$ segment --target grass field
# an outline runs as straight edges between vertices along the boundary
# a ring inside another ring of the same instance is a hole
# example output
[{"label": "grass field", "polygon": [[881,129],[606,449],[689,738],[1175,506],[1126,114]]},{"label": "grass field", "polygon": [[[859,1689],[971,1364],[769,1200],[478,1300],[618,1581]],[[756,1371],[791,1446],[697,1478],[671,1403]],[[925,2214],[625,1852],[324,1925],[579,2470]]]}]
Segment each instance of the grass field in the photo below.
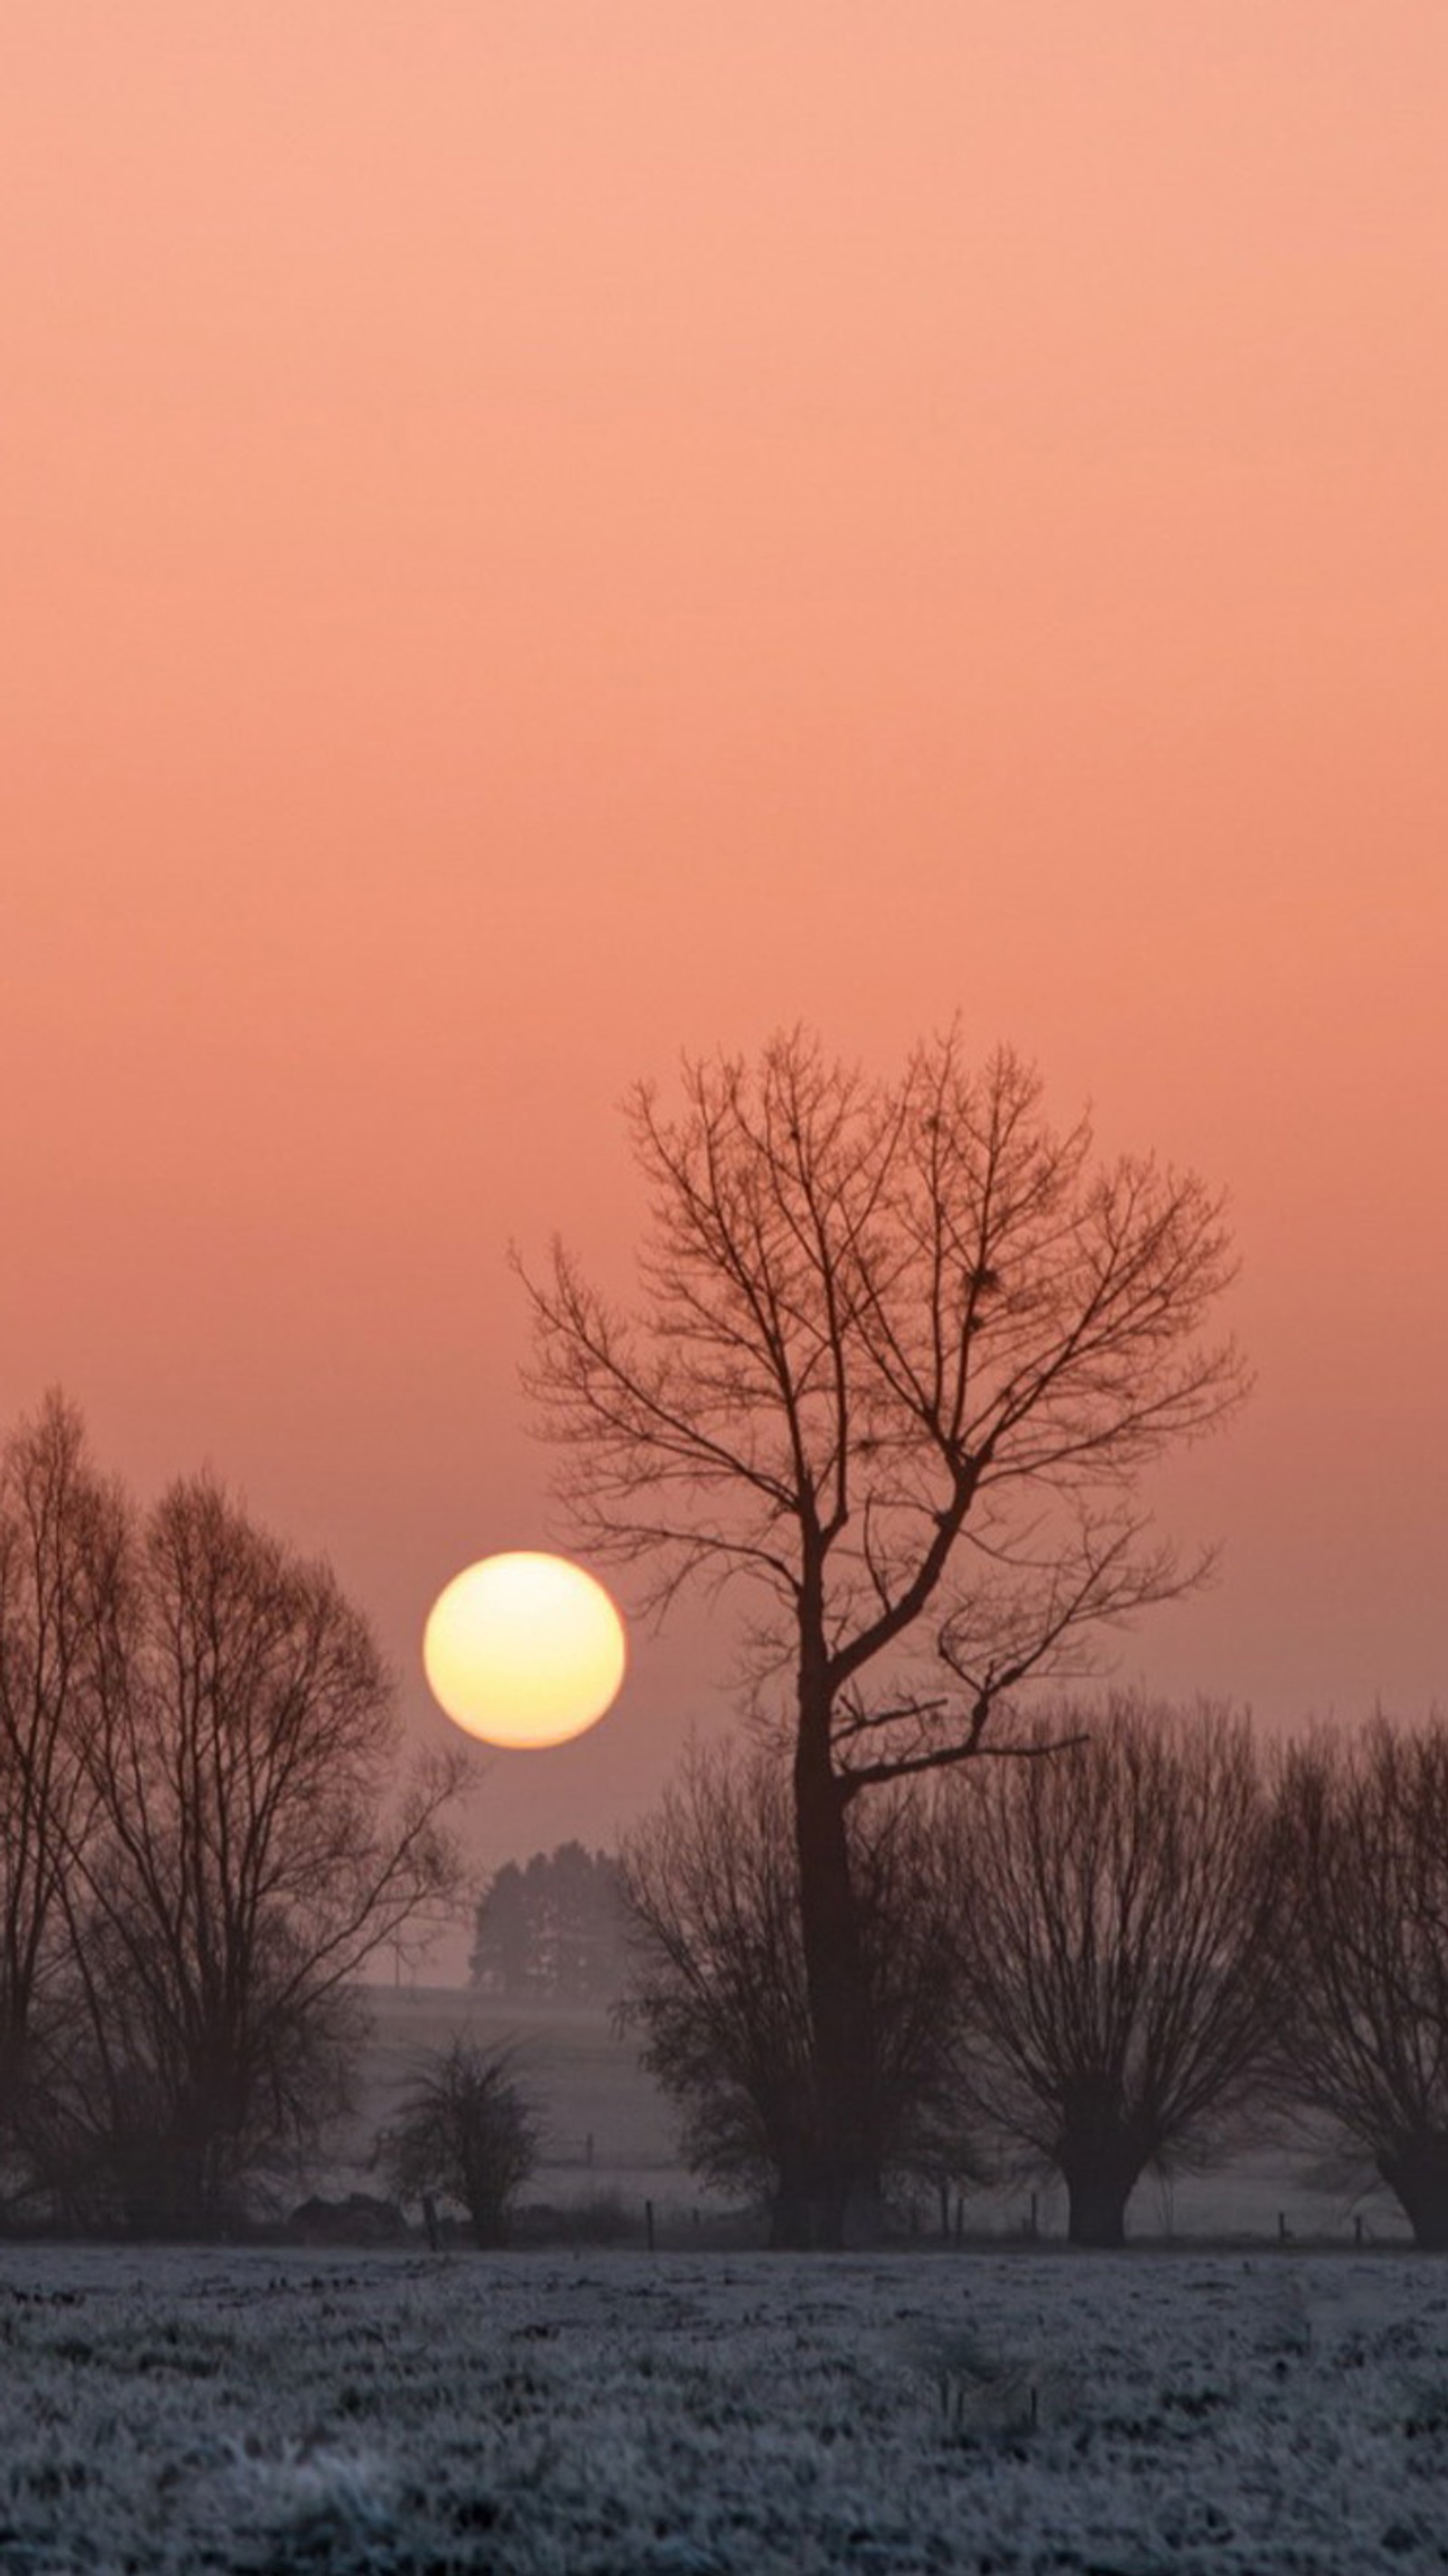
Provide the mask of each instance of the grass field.
[{"label": "grass field", "polygon": [[[378,1992],[359,2108],[328,2187],[375,2189],[366,2146],[418,2058],[464,2028],[485,2042],[516,2039],[548,2148],[531,2190],[558,2216],[613,2192],[641,2234],[645,2199],[658,2217],[656,2253],[557,2238],[514,2253],[0,2245],[0,2576],[464,2576],[1172,2576],[1358,2576],[1448,2566],[1448,2272],[1412,2251],[1307,2252],[1305,2238],[1352,2239],[1347,2204],[1308,2189],[1279,2154],[1179,2188],[1172,2212],[1149,2186],[1132,2213],[1138,2240],[1189,2226],[1220,2243],[1097,2256],[996,2242],[814,2258],[719,2250],[717,2223],[676,2161],[669,2110],[601,2012],[530,2013],[444,1990]],[[979,2238],[1019,2233],[1027,2200],[1019,2190],[966,2204]],[[1273,2238],[1282,2207],[1299,2243],[1221,2248],[1228,2234]],[[1041,2196],[1042,2239],[1060,2229],[1059,2202]]]},{"label": "grass field", "polygon": [[0,2247],[0,2568],[29,2575],[462,2576],[1161,2576],[1369,2576],[1448,2565],[1448,2274],[1431,2257],[927,2252],[859,2257],[337,2254]]}]

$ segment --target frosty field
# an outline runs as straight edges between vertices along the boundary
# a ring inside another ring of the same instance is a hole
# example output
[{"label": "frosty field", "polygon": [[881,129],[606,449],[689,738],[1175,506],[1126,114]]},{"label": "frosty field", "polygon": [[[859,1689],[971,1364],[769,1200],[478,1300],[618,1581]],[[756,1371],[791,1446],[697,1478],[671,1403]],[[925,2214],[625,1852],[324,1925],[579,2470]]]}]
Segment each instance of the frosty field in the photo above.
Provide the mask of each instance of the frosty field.
[{"label": "frosty field", "polygon": [[86,2569],[495,2571],[507,2576],[711,2576],[849,2570],[868,2576],[1044,2570],[1144,2576],[1150,2571],[1300,2571],[1300,2576],[1448,2565],[1448,2266],[1418,2256],[934,2254],[834,2258],[340,2255],[8,2247],[0,2256],[0,2570],[47,2576]]}]

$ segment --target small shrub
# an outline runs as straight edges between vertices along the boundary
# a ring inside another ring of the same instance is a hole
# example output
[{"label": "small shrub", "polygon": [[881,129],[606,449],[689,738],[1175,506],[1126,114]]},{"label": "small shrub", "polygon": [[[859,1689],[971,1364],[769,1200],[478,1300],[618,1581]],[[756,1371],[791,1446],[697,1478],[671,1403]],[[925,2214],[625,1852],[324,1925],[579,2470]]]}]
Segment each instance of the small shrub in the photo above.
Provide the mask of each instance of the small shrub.
[{"label": "small shrub", "polygon": [[426,2204],[434,2195],[462,2203],[479,2246],[497,2246],[505,2241],[512,2200],[537,2163],[540,2142],[532,2109],[515,2075],[516,2053],[509,2048],[484,2048],[460,2035],[420,2064],[402,2101],[397,2121],[378,2135],[373,2158],[400,2201]]}]

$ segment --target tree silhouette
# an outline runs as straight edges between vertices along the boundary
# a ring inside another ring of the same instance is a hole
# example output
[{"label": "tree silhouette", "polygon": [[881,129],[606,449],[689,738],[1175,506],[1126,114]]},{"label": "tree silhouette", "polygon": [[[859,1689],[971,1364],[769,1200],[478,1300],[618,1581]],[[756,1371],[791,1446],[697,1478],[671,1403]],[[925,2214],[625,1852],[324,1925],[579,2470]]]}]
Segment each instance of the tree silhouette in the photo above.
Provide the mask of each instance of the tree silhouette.
[{"label": "tree silhouette", "polygon": [[777,1683],[788,1695],[801,1928],[822,2135],[811,2196],[815,2233],[838,2242],[850,2203],[879,2187],[876,2054],[846,1819],[861,1792],[978,1755],[1001,1703],[1025,1682],[1080,1673],[1093,1631],[1182,1591],[1201,1574],[1153,1537],[1135,1494],[1139,1475],[1167,1446],[1220,1422],[1244,1387],[1235,1350],[1198,1337],[1232,1270],[1220,1203],[1200,1182],[1134,1159],[1096,1165],[1086,1122],[1058,1135],[1043,1118],[1037,1078],[1008,1051],[972,1072],[956,1032],[918,1047],[895,1082],[871,1082],[800,1033],[776,1038],[754,1066],[729,1057],[686,1062],[677,1116],[642,1085],[630,1103],[632,1142],[652,1197],[637,1303],[625,1309],[598,1292],[560,1245],[545,1276],[525,1276],[537,1338],[529,1381],[585,1542],[641,1567],[659,1609],[686,1580],[748,1579],[756,1598],[750,1671],[761,1703]]},{"label": "tree silhouette", "polygon": [[1381,1716],[1354,1738],[1324,1737],[1296,1749],[1284,1775],[1282,1802],[1296,1910],[1297,1943],[1282,2025],[1283,2090],[1290,2106],[1331,2122],[1347,2145],[1363,2154],[1402,2204],[1420,2246],[1448,2250],[1448,1723],[1437,1717],[1417,1729],[1400,1729]]},{"label": "tree silhouette", "polygon": [[[773,2244],[794,2244],[807,2224],[821,2153],[821,2116],[800,1932],[799,1875],[788,1771],[771,1749],[691,1751],[655,1810],[626,1840],[621,1858],[631,1921],[632,1970],[621,2019],[641,2034],[643,2061],[684,2114],[683,2148],[691,2168],[725,2189],[768,2200]],[[938,1865],[939,1843],[919,1802],[904,1791],[850,1811],[852,1877],[873,2023],[879,2034],[871,2119],[887,2174],[960,2176],[973,2167],[962,2131],[957,2041],[961,2023],[949,1881]]]},{"label": "tree silhouette", "polygon": [[91,1807],[88,1833],[68,1848],[65,1903],[87,2022],[59,2091],[52,2145],[72,2200],[85,2213],[145,2230],[211,2233],[242,2215],[247,2189],[341,2101],[359,2016],[354,1984],[366,1961],[457,1885],[460,1864],[443,1820],[464,1779],[457,1760],[421,1766],[398,1798],[393,1792],[400,1723],[389,1677],[368,1626],[324,1564],[305,1559],[260,1527],[207,1476],[174,1484],[132,1538],[127,1615],[118,1625],[84,1757]]},{"label": "tree silhouette", "polygon": [[33,2127],[47,2060],[55,2060],[74,2038],[75,1979],[66,1934],[66,1882],[72,1854],[90,1844],[97,1802],[89,1764],[126,1589],[129,1528],[124,1500],[89,1462],[80,1415],[55,1391],[34,1417],[18,1422],[0,1449],[0,2141],[12,2156]]},{"label": "tree silhouette", "polygon": [[535,1852],[524,1865],[505,1862],[491,1879],[476,1910],[475,1940],[470,1964],[473,1982],[491,1992],[516,1999],[609,2003],[617,1998],[623,1978],[623,1913],[617,1863],[607,1852],[590,1852],[575,1839],[547,1853]]},{"label": "tree silhouette", "polygon": [[952,1854],[963,2000],[970,2027],[968,2095],[977,2121],[1065,2178],[1072,2242],[1120,2244],[1127,2202],[1143,2171],[1204,2164],[1222,2149],[1262,2080],[1282,1998],[1289,1920],[1273,1808],[1260,1780],[1248,1724],[1206,1707],[1183,1713],[1118,1698],[1098,1721],[1066,1708],[1041,1721],[1041,1740],[1073,1732],[1080,1738],[1049,1761],[990,1767],[960,1783],[941,1816]]},{"label": "tree silhouette", "polygon": [[377,2136],[374,2157],[400,2201],[425,2203],[434,2193],[456,2200],[466,2208],[478,2247],[497,2247],[505,2242],[511,2201],[538,2161],[540,2142],[536,2120],[517,2075],[515,2054],[508,2048],[483,2048],[460,2034],[420,2063],[409,2082],[395,2120]]}]

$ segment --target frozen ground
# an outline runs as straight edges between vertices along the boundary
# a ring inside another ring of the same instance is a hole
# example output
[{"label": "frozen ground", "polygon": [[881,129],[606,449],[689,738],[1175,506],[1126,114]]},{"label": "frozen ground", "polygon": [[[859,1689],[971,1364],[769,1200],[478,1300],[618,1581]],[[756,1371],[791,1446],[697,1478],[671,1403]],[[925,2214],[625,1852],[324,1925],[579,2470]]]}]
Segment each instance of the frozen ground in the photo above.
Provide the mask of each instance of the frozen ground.
[{"label": "frozen ground", "polygon": [[753,2571],[905,2576],[948,2570],[1331,2576],[1448,2565],[1448,2264],[1413,2255],[931,2254],[847,2258],[220,2254],[13,2248],[0,2249],[0,2571],[202,2570],[498,2571],[498,2576],[753,2576]]}]

